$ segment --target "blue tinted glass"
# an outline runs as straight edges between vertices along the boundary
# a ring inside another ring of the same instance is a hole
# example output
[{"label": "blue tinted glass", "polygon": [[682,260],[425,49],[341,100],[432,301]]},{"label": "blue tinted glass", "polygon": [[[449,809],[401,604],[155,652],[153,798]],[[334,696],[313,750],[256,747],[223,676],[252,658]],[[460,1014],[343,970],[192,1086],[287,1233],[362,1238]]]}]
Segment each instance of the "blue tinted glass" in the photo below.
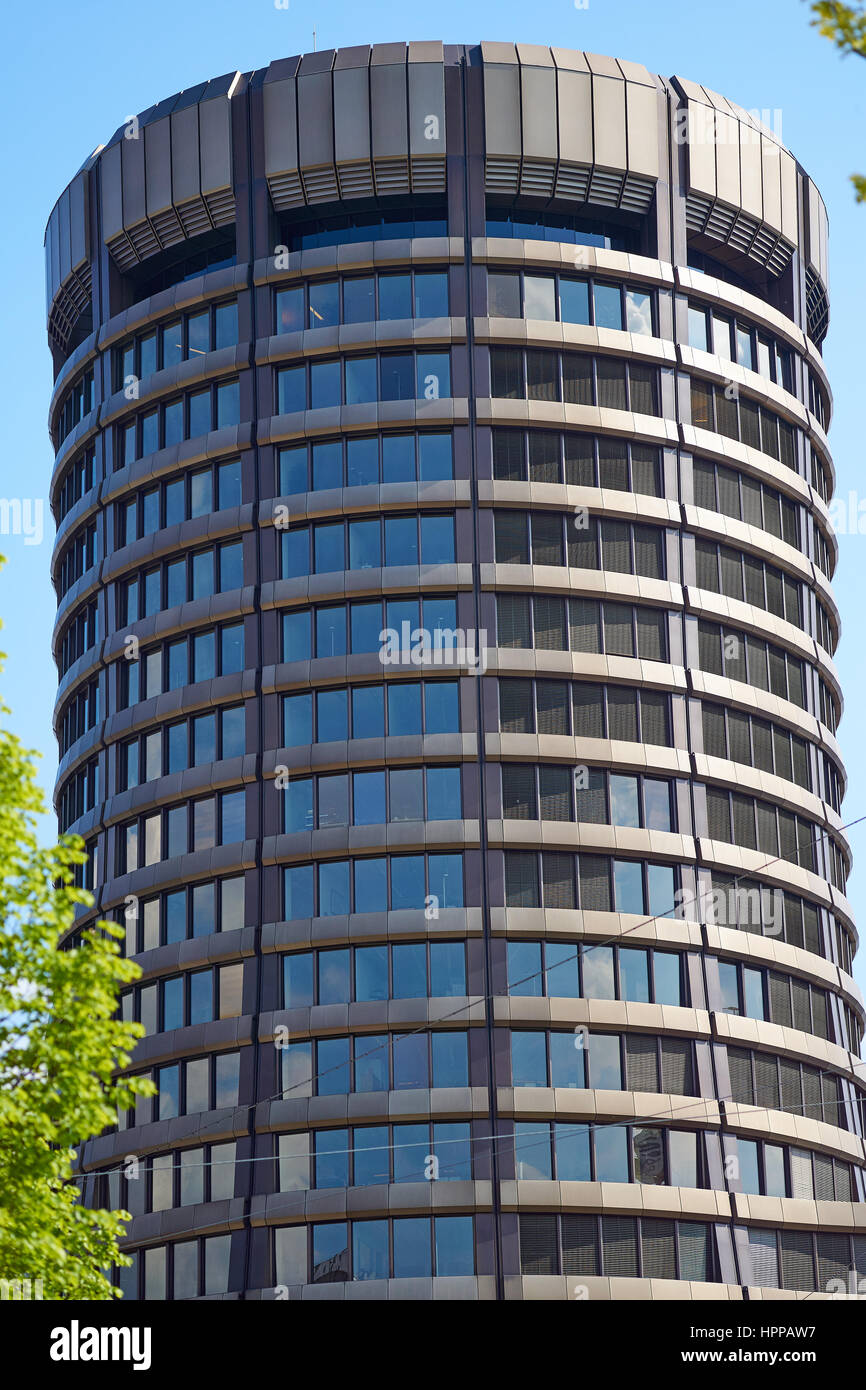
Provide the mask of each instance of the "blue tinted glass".
[{"label": "blue tinted glass", "polygon": [[352,737],[358,738],[384,737],[384,689],[380,686],[354,688],[352,695]]},{"label": "blue tinted glass", "polygon": [[302,331],[305,327],[304,316],[304,288],[300,286],[295,288],[278,292],[276,296],[276,334]]},{"label": "blue tinted glass", "polygon": [[611,773],[609,779],[611,824],[638,829],[640,823],[638,792],[638,782],[636,777]]},{"label": "blue tinted glass", "polygon": [[306,694],[287,697],[284,702],[284,726],[283,739],[286,747],[312,743],[312,693]]},{"label": "blue tinted glass", "polygon": [[447,351],[437,353],[418,353],[416,362],[417,376],[417,398],[422,399],[437,399],[451,397],[450,372],[450,356]]},{"label": "blue tinted glass", "polygon": [[382,401],[401,400],[412,400],[415,396],[415,364],[412,354],[402,354],[386,353],[380,357],[380,397]]},{"label": "blue tinted glass", "polygon": [[644,912],[642,867],[640,862],[620,860],[614,860],[615,911],[640,915]]},{"label": "blue tinted glass", "polygon": [[622,947],[619,952],[620,982],[620,997],[626,1001],[641,1002],[649,1002],[649,986],[648,953],[644,950]]},{"label": "blue tinted glass", "polygon": [[430,995],[437,997],[458,997],[466,994],[466,965],[465,948],[463,942],[433,942],[430,946]]},{"label": "blue tinted glass", "polygon": [[304,576],[309,573],[309,531],[307,527],[283,532],[281,539],[282,565],[282,578],[291,578]]},{"label": "blue tinted glass", "polygon": [[345,1129],[329,1130],[315,1134],[315,1184],[316,1188],[333,1187],[345,1187],[349,1185],[349,1131]]},{"label": "blue tinted glass", "polygon": [[589,1181],[591,1177],[590,1154],[590,1135],[587,1127],[568,1123],[556,1123],[554,1127],[554,1135],[557,1178],[561,1181]]},{"label": "blue tinted glass", "polygon": [[570,943],[546,943],[545,948],[546,982],[546,993],[552,997],[566,997],[575,998],[580,996],[578,961],[578,946]]},{"label": "blue tinted glass", "polygon": [[743,981],[744,1007],[746,1016],[751,1018],[764,1019],[765,1015],[763,988],[763,971],[743,967]]},{"label": "blue tinted glass", "polygon": [[622,1078],[620,1048],[620,1041],[618,1035],[590,1034],[589,1042],[590,1066],[589,1085],[594,1089],[622,1089]]},{"label": "blue tinted glass", "polygon": [[168,732],[168,770],[170,774],[178,771],[185,770],[188,764],[187,731],[186,722],[169,726]]},{"label": "blue tinted glass", "polygon": [[616,329],[622,329],[622,312],[620,288],[615,285],[606,285],[595,283],[593,288],[594,320],[595,326]]},{"label": "blue tinted glass", "polygon": [[388,1221],[385,1219],[353,1221],[352,1232],[353,1249],[352,1256],[352,1273],[355,1280],[387,1279],[389,1272],[389,1242]]},{"label": "blue tinted glass", "polygon": [[313,529],[314,539],[314,569],[316,573],[327,573],[345,569],[345,530],[342,522],[316,525]]},{"label": "blue tinted glass", "polygon": [[784,1154],[784,1149],[780,1146],[764,1143],[763,1147],[764,1169],[764,1190],[766,1195],[782,1197],[787,1195]]},{"label": "blue tinted glass", "polygon": [[675,904],[675,887],[673,866],[653,863],[647,865],[649,912],[653,914],[666,915],[671,915]]},{"label": "blue tinted glass", "polygon": [[343,482],[342,441],[331,441],[323,444],[314,444],[312,452],[312,485],[314,490],[342,488]]},{"label": "blue tinted glass", "polygon": [[311,777],[290,780],[284,791],[284,833],[295,833],[313,828],[313,786]]},{"label": "blue tinted glass", "polygon": [[407,517],[385,517],[385,566],[418,564],[418,523],[415,515]]},{"label": "blue tinted glass", "polygon": [[349,569],[356,570],[378,568],[381,563],[381,533],[379,519],[369,519],[349,522]]},{"label": "blue tinted glass", "polygon": [[221,509],[241,505],[241,470],[240,461],[233,461],[219,466],[218,471],[218,504]]},{"label": "blue tinted glass", "polygon": [[385,435],[382,440],[382,483],[410,481],[414,483],[416,475],[415,454],[415,435]]},{"label": "blue tinted glass", "polygon": [[164,901],[166,928],[166,942],[170,943],[185,939],[187,934],[186,913],[186,895],[184,891],[177,891],[167,895]]},{"label": "blue tinted glass", "polygon": [[312,282],[309,287],[309,327],[313,328],[339,325],[339,280]]},{"label": "blue tinted glass", "polygon": [[585,1034],[578,1032],[550,1032],[549,1039],[551,1082],[553,1086],[568,1088],[581,1088],[585,1086],[585,1057],[584,1046]]},{"label": "blue tinted glass", "polygon": [[239,424],[240,418],[239,382],[231,382],[217,386],[217,399],[216,422],[217,428],[223,428]]},{"label": "blue tinted glass", "polygon": [[335,1223],[332,1222],[313,1226],[312,1282],[333,1282],[349,1279],[348,1228],[345,1222]]},{"label": "blue tinted glass", "polygon": [[310,409],[338,407],[341,403],[341,380],[340,362],[313,362],[310,369]]},{"label": "blue tinted glass", "polygon": [[174,1117],[178,1114],[179,1100],[179,1069],[177,1065],[160,1068],[158,1074],[158,1113],[159,1119]]},{"label": "blue tinted glass", "polygon": [[316,658],[324,658],[346,654],[346,610],[344,605],[316,609]]},{"label": "blue tinted glass", "polygon": [[546,1036],[542,1031],[512,1031],[511,1039],[512,1086],[546,1087],[548,1083]]},{"label": "blue tinted glass", "polygon": [[193,767],[206,762],[213,762],[216,757],[216,720],[215,715],[203,715],[194,719],[192,724],[193,736]]},{"label": "blue tinted glass", "polygon": [[317,738],[319,742],[342,741],[348,738],[347,692],[344,688],[335,690],[321,690],[316,693],[317,709]]},{"label": "blue tinted glass", "polygon": [[421,688],[419,683],[411,682],[394,682],[387,686],[388,702],[388,732],[390,737],[413,734],[420,734],[422,730],[421,717]]},{"label": "blue tinted glass", "polygon": [[183,1026],[183,977],[165,980],[163,998],[163,1030],[168,1031]]},{"label": "blue tinted glass", "polygon": [[758,1146],[756,1142],[738,1137],[736,1142],[739,1159],[739,1173],[741,1189],[744,1193],[760,1195],[760,1180],[758,1156]]},{"label": "blue tinted glass", "polygon": [[627,1135],[625,1128],[614,1126],[598,1126],[595,1133],[596,1180],[610,1182],[629,1182],[629,1173]]},{"label": "blue tinted glass", "polygon": [[345,362],[345,404],[350,405],[377,401],[376,357],[365,357],[363,358],[347,358]]},{"label": "blue tinted glass", "polygon": [[540,997],[543,993],[541,942],[508,941],[507,947],[508,993],[513,996]]},{"label": "blue tinted glass", "polygon": [[282,1051],[282,1085],[284,1097],[291,1095],[299,1097],[313,1095],[313,1087],[312,1042],[288,1044]]},{"label": "blue tinted glass", "polygon": [[399,1141],[395,1143],[393,1160],[394,1182],[425,1181],[425,1161],[430,1149],[429,1127],[426,1123],[399,1125]]},{"label": "blue tinted glass", "polygon": [[187,683],[188,675],[188,648],[186,639],[168,645],[168,690],[174,690]]},{"label": "blue tinted glass", "polygon": [[211,1021],[213,1014],[212,995],[213,997],[212,971],[207,970],[190,973],[190,1025]]},{"label": "blue tinted glass", "polygon": [[214,1067],[215,1078],[214,1089],[214,1099],[216,1108],[227,1106],[236,1106],[238,1102],[238,1093],[240,1058],[239,1051],[216,1056]]},{"label": "blue tinted glass", "polygon": [[299,412],[306,410],[306,384],[304,367],[295,367],[278,371],[278,410],[280,414]]},{"label": "blue tinted glass", "polygon": [[241,791],[232,793],[223,793],[220,802],[220,840],[221,844],[237,843],[245,838],[245,793]]},{"label": "blue tinted glass", "polygon": [[290,921],[314,916],[313,873],[313,865],[291,866],[285,870],[284,888],[285,902],[284,906],[285,920]]},{"label": "blue tinted glass", "polygon": [[220,674],[224,675],[238,672],[244,670],[244,631],[243,624],[233,624],[220,629]]},{"label": "blue tinted glass", "polygon": [[359,1002],[388,999],[388,947],[383,945],[360,947],[355,950],[355,999]]},{"label": "blue tinted glass", "polygon": [[224,592],[243,586],[243,548],[241,543],[221,544],[219,548],[220,592]]},{"label": "blue tinted glass", "polygon": [[428,1065],[428,1038],[426,1034],[393,1034],[393,1065],[395,1089],[421,1089],[429,1086]]},{"label": "blue tinted glass", "polygon": [[319,916],[344,915],[350,912],[349,885],[349,861],[337,861],[318,864],[319,880]]},{"label": "blue tinted glass", "polygon": [[446,272],[416,272],[414,279],[414,317],[448,317],[448,277]]},{"label": "blue tinted glass", "polygon": [[515,1175],[518,1180],[550,1179],[553,1175],[552,1170],[550,1127],[547,1123],[537,1121],[533,1122],[514,1122],[514,1149]]},{"label": "blue tinted glass", "polygon": [[379,276],[378,291],[378,319],[385,320],[408,318],[412,316],[411,276],[407,274],[383,274]]},{"label": "blue tinted glass", "polygon": [[393,768],[389,772],[389,819],[393,821],[420,820],[424,818],[423,773],[422,768],[412,769]]},{"label": "blue tinted glass", "polygon": [[306,492],[308,488],[307,473],[307,450],[305,445],[279,450],[279,485],[281,495],[288,495]]},{"label": "blue tinted glass", "polygon": [[678,1006],[683,1004],[681,981],[680,960],[679,954],[655,951],[653,958],[654,1002]]},{"label": "blue tinted glass", "polygon": [[453,479],[452,438],[450,434],[438,433],[429,434],[423,433],[418,436],[418,475],[421,482]]},{"label": "blue tinted glass", "polygon": [[348,948],[323,951],[318,954],[318,1004],[341,1004],[351,1002],[350,955]]},{"label": "blue tinted glass", "polygon": [[[355,1038],[354,1056],[355,1060],[355,1091],[360,1092],[370,1092],[385,1091],[389,1090],[389,1077],[388,1066],[389,1044],[388,1035],[363,1035]],[[387,1155],[381,1160],[387,1164]]]},{"label": "blue tinted glass", "polygon": [[283,659],[288,662],[309,659],[311,655],[311,620],[309,611],[285,613],[283,619]]},{"label": "blue tinted glass", "polygon": [[459,819],[462,815],[461,780],[459,767],[430,767],[427,771],[426,783],[427,819],[432,820]]},{"label": "blue tinted glass", "polygon": [[385,773],[381,771],[376,772],[354,773],[353,781],[354,824],[359,825],[385,824],[386,818]]},{"label": "blue tinted glass", "polygon": [[428,1277],[432,1275],[431,1231],[429,1218],[403,1218],[393,1221],[393,1241],[394,1245],[393,1272],[395,1278]]},{"label": "blue tinted glass", "polygon": [[472,1149],[469,1123],[436,1123],[433,1127],[433,1147],[431,1151],[439,1160],[439,1177],[446,1181],[468,1180],[472,1178]]},{"label": "blue tinted glass", "polygon": [[392,948],[393,982],[393,998],[422,998],[427,996],[427,978],[426,945],[422,943],[395,944]]},{"label": "blue tinted glass", "polygon": [[459,698],[457,682],[450,681],[424,682],[425,732],[429,734],[455,732],[459,731]]},{"label": "blue tinted glass", "polygon": [[383,858],[359,859],[354,862],[355,904],[354,909],[356,913],[375,912],[385,912],[387,908],[387,860]]},{"label": "blue tinted glass", "polygon": [[319,1095],[346,1095],[350,1089],[349,1038],[334,1038],[332,1039],[320,1039],[317,1044],[317,1091]]},{"label": "blue tinted glass", "polygon": [[454,522],[451,516],[422,516],[420,529],[421,533],[421,559],[424,564],[434,564],[451,563],[455,560],[454,537]]},{"label": "blue tinted glass", "polygon": [[375,437],[347,441],[347,472],[346,485],[350,487],[379,483],[379,442]]},{"label": "blue tinted glass", "polygon": [[351,604],[351,652],[356,653],[378,651],[380,644],[380,633],[382,629],[382,605],[378,600],[373,602],[355,603]]},{"label": "blue tinted glass", "polygon": [[438,906],[443,909],[463,907],[463,862],[461,854],[430,854],[428,858],[429,894],[438,899]]},{"label": "blue tinted glass", "polygon": [[424,855],[402,856],[393,856],[391,863],[391,904],[392,910],[423,908],[425,895],[424,872]]},{"label": "blue tinted glass", "polygon": [[313,954],[308,952],[290,954],[284,957],[283,965],[284,983],[284,1004],[285,1008],[308,1007],[314,1005],[313,966]]},{"label": "blue tinted glass", "polygon": [[560,317],[563,322],[589,325],[589,306],[588,283],[584,281],[561,277],[559,282],[560,296]]},{"label": "blue tinted glass", "polygon": [[438,1277],[471,1275],[475,1273],[474,1258],[473,1222],[471,1216],[450,1216],[434,1218],[435,1272]]},{"label": "blue tinted glass", "polygon": [[[389,1126],[372,1126],[354,1129],[353,1134],[354,1153],[353,1157],[354,1165],[353,1181],[355,1186],[372,1185],[389,1182]],[[359,1064],[356,1058],[356,1078]],[[358,1085],[356,1080],[356,1090],[364,1089]]]},{"label": "blue tinted glass", "polygon": [[423,603],[423,626],[432,634],[433,648],[449,649],[456,645],[456,600],[448,598],[424,598]]},{"label": "blue tinted glass", "polygon": [[343,282],[343,323],[372,323],[375,318],[375,277],[368,277],[348,279]]}]

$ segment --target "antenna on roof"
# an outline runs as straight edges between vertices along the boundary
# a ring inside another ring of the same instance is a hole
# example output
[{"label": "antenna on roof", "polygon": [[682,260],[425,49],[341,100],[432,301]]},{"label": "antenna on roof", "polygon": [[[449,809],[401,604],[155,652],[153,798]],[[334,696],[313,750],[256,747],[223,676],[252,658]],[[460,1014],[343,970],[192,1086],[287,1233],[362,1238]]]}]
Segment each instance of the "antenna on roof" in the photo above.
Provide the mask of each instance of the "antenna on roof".
[{"label": "antenna on roof", "polygon": [[313,33],[313,49],[315,53],[316,47],[317,33],[316,28],[314,28]]}]

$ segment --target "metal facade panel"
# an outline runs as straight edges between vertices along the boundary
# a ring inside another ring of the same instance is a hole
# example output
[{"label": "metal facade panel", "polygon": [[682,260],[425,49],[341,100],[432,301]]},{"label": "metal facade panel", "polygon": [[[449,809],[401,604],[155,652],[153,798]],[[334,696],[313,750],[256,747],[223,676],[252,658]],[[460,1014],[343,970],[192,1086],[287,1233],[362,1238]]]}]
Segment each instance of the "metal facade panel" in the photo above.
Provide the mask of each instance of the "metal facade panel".
[{"label": "metal facade panel", "polygon": [[287,78],[273,82],[265,83],[263,87],[264,140],[265,152],[265,173],[267,177],[298,169],[297,140],[296,78]]},{"label": "metal facade panel", "polygon": [[125,228],[144,221],[146,215],[145,196],[145,127],[139,126],[136,137],[119,141],[122,163],[122,189],[123,221]]},{"label": "metal facade panel", "polygon": [[780,163],[782,218],[782,233],[795,245],[799,245],[797,205],[796,166],[794,157],[784,150],[780,150]]},{"label": "metal facade panel", "polygon": [[172,201],[177,204],[198,196],[201,190],[199,158],[198,109],[194,106],[171,115],[172,189]]},{"label": "metal facade panel", "polygon": [[523,149],[524,157],[556,159],[557,147],[556,76],[554,68],[522,65],[520,70],[521,76],[521,98]]},{"label": "metal facade panel", "polygon": [[371,155],[369,71],[366,65],[362,67],[355,67],[335,70],[333,76],[335,157],[337,162],[369,160]]},{"label": "metal facade panel", "polygon": [[88,219],[88,175],[83,170],[73,181],[70,187],[70,256],[72,268],[76,268],[87,260],[89,252]]},{"label": "metal facade panel", "polygon": [[144,131],[145,147],[146,207],[148,218],[164,211],[171,205],[172,197],[171,174],[171,145],[169,117],[165,117],[146,127]]},{"label": "metal facade panel", "polygon": [[99,160],[101,203],[102,231],[103,239],[107,241],[121,231],[123,225],[121,175],[121,156],[120,145],[116,144],[103,152]]},{"label": "metal facade panel", "polygon": [[334,157],[333,102],[331,71],[310,74],[298,77],[298,116],[299,160],[301,167],[316,166],[333,163]]},{"label": "metal facade panel", "polygon": [[588,72],[560,70],[557,75],[559,144],[560,158],[574,163],[591,164],[593,160],[592,105],[591,79]]},{"label": "metal facade panel", "polygon": [[[413,155],[444,154],[446,149],[445,119],[444,66],[439,63],[410,62],[408,70],[409,116],[409,140],[410,150]],[[428,120],[430,116],[435,117],[435,123]]]},{"label": "metal facade panel", "polygon": [[760,150],[762,171],[763,221],[775,230],[781,231],[781,203],[780,160],[781,150],[778,144],[762,133]]},{"label": "metal facade panel", "polygon": [[712,122],[714,118],[712,110],[703,104],[690,100],[687,109],[686,131],[687,135],[688,175],[689,189],[715,199],[716,189],[715,147]]},{"label": "metal facade panel", "polygon": [[656,178],[659,172],[658,102],[656,88],[628,81],[625,85],[627,120],[627,148],[628,168],[630,172]]},{"label": "metal facade panel", "polygon": [[407,71],[406,65],[392,63],[385,65],[370,67],[372,148],[374,158],[408,158]]},{"label": "metal facade panel", "polygon": [[734,206],[738,206],[740,197],[739,138],[739,123],[731,116],[717,109],[716,114],[716,163],[717,195],[721,200]]},{"label": "metal facade panel", "polygon": [[58,206],[58,214],[57,223],[59,246],[59,277],[61,284],[70,273],[71,266],[70,249],[70,197],[68,186],[61,196]]},{"label": "metal facade panel", "polygon": [[486,153],[490,155],[506,155],[519,158],[521,153],[520,99],[519,86],[519,69],[516,64],[484,66],[485,131]]},{"label": "metal facade panel", "polygon": [[763,213],[761,157],[761,138],[759,132],[752,126],[739,122],[740,148],[740,197],[742,209],[761,220]]},{"label": "metal facade panel", "polygon": [[201,185],[203,194],[232,187],[231,130],[231,108],[229,98],[222,96],[201,103],[199,110],[201,153]]},{"label": "metal facade panel", "polygon": [[[626,130],[625,83],[620,75],[614,78],[594,74],[592,78],[595,165],[620,170],[626,170]],[[591,55],[587,55],[591,62]]]}]

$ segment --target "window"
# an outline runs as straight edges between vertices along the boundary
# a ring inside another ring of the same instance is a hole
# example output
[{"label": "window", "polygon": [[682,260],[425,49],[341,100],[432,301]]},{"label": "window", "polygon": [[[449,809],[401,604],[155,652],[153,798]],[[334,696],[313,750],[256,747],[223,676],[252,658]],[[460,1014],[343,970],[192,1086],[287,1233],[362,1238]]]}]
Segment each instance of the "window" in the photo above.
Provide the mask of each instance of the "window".
[{"label": "window", "polygon": [[375,275],[318,280],[275,292],[275,332],[279,334],[352,323],[419,318],[437,318],[449,316],[448,275],[444,270],[416,270],[403,272],[386,272]]},{"label": "window", "polygon": [[773,644],[731,628],[700,620],[698,626],[698,665],[699,669],[752,685],[792,702],[800,708],[805,708],[805,684],[807,669],[806,664]]},{"label": "window", "polygon": [[294,865],[284,869],[284,911],[286,920],[357,913],[423,909],[433,905],[439,910],[464,907],[463,854],[431,853],[424,854],[380,856]]},{"label": "window", "polygon": [[591,405],[649,415],[659,414],[657,368],[619,359],[542,349],[490,348],[491,397],[498,398],[561,401],[567,404]]},{"label": "window", "polygon": [[377,401],[445,398],[451,396],[450,353],[420,351],[312,362],[278,370],[276,374],[277,390],[277,409],[281,414]]},{"label": "window", "polygon": [[77,456],[66,469],[55,493],[54,506],[55,517],[58,523],[62,521],[76,503],[93,488],[95,481],[95,451],[91,446]]},{"label": "window", "polygon": [[157,1095],[138,1098],[134,1111],[119,1111],[118,1126],[120,1130],[177,1116],[237,1106],[240,1064],[240,1052],[233,1051],[186,1059],[163,1066],[144,1074],[153,1079],[157,1087]]},{"label": "window", "polygon": [[434,656],[453,646],[457,627],[456,598],[438,595],[420,599],[416,597],[356,601],[348,604],[322,605],[312,609],[297,609],[283,615],[283,661],[292,662],[363,652],[378,652],[382,646],[381,632],[386,629],[395,635],[401,649],[411,647],[413,633],[420,628],[430,636]]},{"label": "window", "polygon": [[812,778],[808,743],[778,724],[725,706],[704,701],[702,705],[702,719],[704,750],[707,755],[745,764],[794,782],[806,790],[812,790]]},{"label": "window", "polygon": [[514,1176],[519,1180],[634,1182],[652,1185],[703,1187],[707,1185],[702,1136],[692,1132],[640,1126],[592,1126],[566,1122],[546,1123],[514,1122],[513,1152]]},{"label": "window", "polygon": [[565,435],[543,430],[522,431],[497,427],[492,430],[493,452],[493,475],[496,480],[560,483],[661,496],[663,492],[659,454],[657,448],[612,438],[572,433]]},{"label": "window", "polygon": [[314,742],[342,741],[349,738],[377,738],[410,734],[458,732],[460,727],[458,685],[456,681],[402,681],[381,685],[369,685],[312,691],[285,696],[283,700],[283,740],[286,748]]},{"label": "window", "polygon": [[499,646],[563,651],[568,650],[626,656],[661,662],[667,659],[668,614],[664,610],[622,603],[584,599],[501,593],[497,595],[497,640]]},{"label": "window", "polygon": [[850,1128],[839,1080],[835,1074],[765,1052],[758,1052],[729,1046],[727,1050],[732,1099],[742,1105],[781,1110],[846,1129]]},{"label": "window", "polygon": [[453,478],[452,436],[448,433],[419,433],[370,436],[297,445],[278,450],[277,494],[282,496],[311,491],[397,482],[431,482]]},{"label": "window", "polygon": [[123,791],[150,780],[222,759],[242,756],[246,750],[244,705],[225,707],[156,728],[119,745],[117,767],[118,791]]},{"label": "window", "polygon": [[146,649],[136,660],[118,660],[118,707],[122,709],[138,702],[172,690],[217,676],[241,672],[244,668],[244,623],[231,623],[216,629],[201,631]]},{"label": "window", "polygon": [[496,238],[513,238],[560,242],[636,252],[640,250],[638,236],[629,228],[618,226],[615,221],[583,218],[575,215],[533,210],[526,208],[503,208],[488,203],[486,225],[486,236]]},{"label": "window", "polygon": [[222,543],[207,550],[193,551],[121,581],[116,586],[119,627],[127,626],[167,608],[172,608],[190,600],[205,598],[241,587],[243,583],[243,544],[240,540]]},{"label": "window", "polygon": [[319,247],[381,240],[440,237],[448,236],[445,206],[418,206],[383,213],[377,211],[336,215],[299,222],[295,220],[280,229],[280,240],[294,251]]},{"label": "window", "polygon": [[127,340],[114,350],[114,390],[118,392],[157,371],[179,365],[183,360],[236,344],[238,340],[238,313],[236,300],[227,300],[202,309],[197,309],[161,324],[157,330],[149,330]]},{"label": "window", "polygon": [[419,1090],[434,1087],[465,1087],[469,1085],[468,1033],[448,1030],[425,1033],[416,1032],[318,1038],[313,1041],[288,1043],[281,1050],[284,1099],[314,1095],[343,1095],[351,1093],[396,1090]]},{"label": "window", "polygon": [[553,1275],[657,1278],[707,1282],[716,1278],[712,1226],[706,1223],[667,1220],[662,1218],[528,1213],[519,1217],[522,1275]]},{"label": "window", "polygon": [[563,275],[510,271],[488,270],[488,312],[490,316],[547,320],[590,325],[652,336],[653,331],[653,293],[637,287]]},{"label": "window", "polygon": [[143,1024],[148,1035],[225,1018],[240,1017],[241,1011],[243,965],[230,964],[163,978],[154,983],[136,987],[121,994],[122,1015],[125,1021],[137,1021]]},{"label": "window", "polygon": [[245,793],[240,790],[182,803],[144,814],[119,826],[116,838],[117,854],[117,873],[122,875],[183,854],[243,840],[245,825]]},{"label": "window", "polygon": [[696,427],[712,431],[741,442],[774,458],[792,469],[797,470],[794,427],[741,392],[735,398],[726,394],[725,388],[693,377],[690,382],[692,423]]},{"label": "window", "polygon": [[668,779],[609,772],[600,768],[580,766],[575,772],[571,767],[545,764],[535,766],[509,762],[501,765],[502,815],[507,819],[574,820],[583,822],[670,831],[674,829],[672,790]]},{"label": "window", "polygon": [[614,685],[607,686],[590,682],[502,677],[498,681],[499,705],[499,729],[501,733],[571,734],[584,738],[611,738],[620,741],[671,746],[670,698],[665,692]]},{"label": "window", "polygon": [[375,1279],[470,1275],[475,1271],[473,1221],[472,1216],[444,1216],[435,1218],[411,1217],[322,1223],[309,1226],[277,1227],[274,1232],[275,1275],[278,1282],[285,1286]]},{"label": "window", "polygon": [[57,409],[54,428],[55,448],[59,451],[60,447],[73,428],[83,420],[94,407],[94,369],[91,367],[84,371],[62,397]]},{"label": "window", "polygon": [[576,1034],[572,1032],[511,1030],[511,1084],[516,1087],[552,1087],[603,1090],[628,1090],[669,1094],[692,1095],[695,1088],[693,1045],[690,1040],[639,1034],[620,1035],[604,1033]]},{"label": "window", "polygon": [[282,572],[284,578],[298,577],[311,573],[372,569],[383,567],[455,563],[455,523],[453,515],[422,514],[387,515],[347,521],[325,522],[283,531],[281,538]]},{"label": "window", "polygon": [[462,813],[461,771],[459,766],[430,766],[416,768],[404,767],[381,770],[366,769],[350,773],[334,773],[290,779],[285,788],[283,802],[283,829],[287,833],[341,825],[369,825],[426,820],[458,820]]},{"label": "window", "polygon": [[283,958],[283,998],[285,1008],[311,1007],[316,1004],[362,1002],[395,998],[458,997],[467,994],[466,947],[463,941],[438,941],[417,942],[289,953]]},{"label": "window", "polygon": [[278,1135],[276,1141],[277,1191],[297,1191],[318,1188],[377,1185],[385,1183],[425,1181],[432,1157],[440,1181],[470,1180],[473,1176],[470,1123],[436,1123],[371,1125],[349,1129],[333,1129]]},{"label": "window", "polygon": [[645,1002],[681,1006],[687,1002],[686,971],[681,952],[608,945],[579,945],[569,942],[548,942],[509,940],[507,944],[508,992],[511,996],[621,999],[631,1002]]},{"label": "window", "polygon": [[775,339],[753,329],[749,323],[739,317],[735,320],[712,309],[690,302],[688,308],[689,344],[703,351],[709,351],[750,370],[755,371],[791,392],[793,388],[792,352]]},{"label": "window", "polygon": [[612,859],[605,855],[582,853],[578,855],[548,851],[542,852],[505,851],[505,906],[510,907],[534,907],[579,908],[586,911],[615,911],[637,915],[673,915],[675,901],[676,865],[661,863],[646,863],[636,860]]},{"label": "window", "polygon": [[496,563],[568,566],[581,569],[605,569],[663,579],[666,573],[665,538],[662,528],[603,518],[546,512],[531,512],[496,509],[494,513]]}]

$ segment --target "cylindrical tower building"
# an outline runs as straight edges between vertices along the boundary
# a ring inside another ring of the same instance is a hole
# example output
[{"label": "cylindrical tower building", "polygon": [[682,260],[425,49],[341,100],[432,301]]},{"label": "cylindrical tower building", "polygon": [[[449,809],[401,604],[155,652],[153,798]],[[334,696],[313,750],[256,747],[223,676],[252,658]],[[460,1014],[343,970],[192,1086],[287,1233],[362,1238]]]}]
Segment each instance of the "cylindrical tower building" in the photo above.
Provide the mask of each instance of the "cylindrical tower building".
[{"label": "cylindrical tower building", "polygon": [[88,160],[56,203],[46,235],[53,401],[59,823],[85,837],[95,903],[75,924],[116,916],[143,974],[121,1006],[147,1029],[132,1062],[159,1090],[80,1153],[86,1202],[129,1209],[133,1267],[117,1274],[127,1297],[483,1299],[825,1297],[866,1266],[863,1003],[850,975],[856,935],[844,889],[851,858],[843,827],[831,502],[830,391],[820,352],[827,325],[827,218],[817,188],[765,122],[689,80],[659,78],[632,62],[547,47],[423,42],[317,52],[195,86],[131,120]]}]

